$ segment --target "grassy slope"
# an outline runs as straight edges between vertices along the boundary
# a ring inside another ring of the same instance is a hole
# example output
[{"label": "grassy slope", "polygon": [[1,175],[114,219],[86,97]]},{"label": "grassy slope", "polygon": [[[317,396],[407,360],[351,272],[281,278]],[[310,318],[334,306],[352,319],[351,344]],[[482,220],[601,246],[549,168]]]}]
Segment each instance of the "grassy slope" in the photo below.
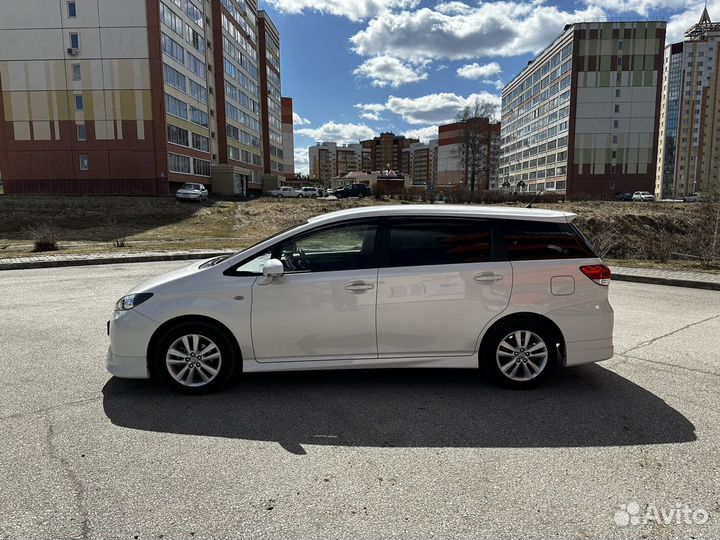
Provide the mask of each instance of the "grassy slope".
[{"label": "grassy slope", "polygon": [[[310,217],[334,210],[382,203],[373,200],[363,201],[283,200],[261,199],[247,203],[228,201],[212,201],[206,204],[180,203],[171,198],[93,197],[13,197],[0,197],[0,258],[32,255],[32,241],[27,229],[35,223],[50,222],[58,229],[61,249],[57,254],[153,251],[184,249],[240,249],[285,228],[301,223]],[[649,204],[589,202],[546,204],[550,208],[575,212],[578,216],[576,223],[591,238],[598,229],[614,228],[611,251],[607,257],[612,263],[639,266],[659,266],[643,253],[644,237],[660,228],[682,237],[692,217],[697,205],[685,204]],[[115,232],[124,230],[128,233],[127,248],[115,248],[112,243]],[[698,269],[697,264],[684,261],[670,261],[662,267]]]}]

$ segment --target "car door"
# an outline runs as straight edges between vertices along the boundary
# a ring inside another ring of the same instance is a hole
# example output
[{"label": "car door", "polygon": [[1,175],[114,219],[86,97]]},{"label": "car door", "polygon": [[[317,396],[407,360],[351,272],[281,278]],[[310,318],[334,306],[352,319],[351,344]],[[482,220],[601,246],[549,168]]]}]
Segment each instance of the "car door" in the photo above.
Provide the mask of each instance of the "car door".
[{"label": "car door", "polygon": [[251,326],[255,359],[259,362],[371,359],[377,358],[375,315],[377,291],[379,220],[355,220],[350,222],[326,226],[281,242],[272,249],[272,256],[281,260],[285,270],[285,275],[270,282],[260,277],[253,286]]},{"label": "car door", "polygon": [[383,267],[379,270],[377,318],[379,357],[463,356],[476,353],[477,340],[484,326],[507,307],[512,286],[512,266],[508,261],[493,261],[492,231],[488,221],[479,219],[391,218],[386,240],[388,247]]}]

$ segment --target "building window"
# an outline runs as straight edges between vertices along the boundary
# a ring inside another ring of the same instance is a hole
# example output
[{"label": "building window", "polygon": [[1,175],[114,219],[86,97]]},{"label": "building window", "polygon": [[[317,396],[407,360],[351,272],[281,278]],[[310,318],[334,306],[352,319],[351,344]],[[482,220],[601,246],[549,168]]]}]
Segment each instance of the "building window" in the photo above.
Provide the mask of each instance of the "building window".
[{"label": "building window", "polygon": [[80,124],[76,126],[77,132],[77,140],[80,141],[86,141],[86,127],[84,124]]},{"label": "building window", "polygon": [[73,18],[77,16],[76,2],[74,1],[68,1],[67,4],[67,9],[68,17],[69,17]]},{"label": "building window", "polygon": [[169,153],[169,170],[172,172],[187,174],[191,174],[191,161],[190,157],[171,153]]},{"label": "building window", "polygon": [[614,106],[614,111],[615,113],[619,113],[619,106],[620,105],[616,104]]},{"label": "building window", "polygon": [[171,124],[167,125],[168,142],[179,145],[184,146],[189,146],[189,136],[187,130]]},{"label": "building window", "polygon": [[87,155],[80,155],[79,158],[80,171],[85,171],[89,170],[89,159]]},{"label": "building window", "polygon": [[194,149],[206,152],[209,152],[209,138],[195,133],[192,133],[192,146]]},{"label": "building window", "polygon": [[194,174],[196,175],[210,177],[211,173],[211,165],[209,161],[193,158],[193,164]]},{"label": "building window", "polygon": [[615,92],[615,97],[619,98],[620,96],[620,90],[618,87]]},{"label": "building window", "polygon": [[69,34],[70,42],[70,47],[74,49],[78,49],[80,48],[79,35],[77,32],[74,32]]},{"label": "building window", "polygon": [[80,64],[73,64],[72,67],[72,80],[75,81],[80,81],[81,79],[81,69]]},{"label": "building window", "polygon": [[613,128],[618,128],[619,126],[619,122],[618,120],[614,120],[613,123]]},{"label": "building window", "polygon": [[84,109],[84,105],[83,96],[81,95],[75,95],[75,110],[78,111],[83,111]]}]

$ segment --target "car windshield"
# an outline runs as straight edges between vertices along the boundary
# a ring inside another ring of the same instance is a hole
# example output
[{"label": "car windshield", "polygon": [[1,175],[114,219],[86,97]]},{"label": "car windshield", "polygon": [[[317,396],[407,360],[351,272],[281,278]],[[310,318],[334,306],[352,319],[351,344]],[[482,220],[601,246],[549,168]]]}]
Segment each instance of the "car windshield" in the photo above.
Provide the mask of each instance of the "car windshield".
[{"label": "car windshield", "polygon": [[184,184],[181,189],[200,189],[200,186],[197,184],[186,183],[188,184]]}]

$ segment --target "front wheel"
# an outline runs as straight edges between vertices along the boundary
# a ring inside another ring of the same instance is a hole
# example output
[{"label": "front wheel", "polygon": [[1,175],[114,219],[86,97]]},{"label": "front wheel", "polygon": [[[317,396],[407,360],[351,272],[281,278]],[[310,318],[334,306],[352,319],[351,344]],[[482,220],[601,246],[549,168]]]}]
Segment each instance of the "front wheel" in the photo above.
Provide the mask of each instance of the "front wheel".
[{"label": "front wheel", "polygon": [[153,371],[167,384],[176,390],[189,394],[200,394],[212,392],[220,388],[230,379],[235,367],[234,349],[224,334],[211,325],[202,322],[181,324],[167,332],[159,342],[156,352]]},{"label": "front wheel", "polygon": [[300,194],[296,197],[300,199],[304,197],[302,194]]},{"label": "front wheel", "polygon": [[483,343],[483,348],[480,352],[480,362],[485,371],[493,381],[508,388],[523,389],[536,387],[548,377],[557,363],[557,340],[551,330],[545,325],[531,319],[518,318],[500,324],[491,330]]}]

